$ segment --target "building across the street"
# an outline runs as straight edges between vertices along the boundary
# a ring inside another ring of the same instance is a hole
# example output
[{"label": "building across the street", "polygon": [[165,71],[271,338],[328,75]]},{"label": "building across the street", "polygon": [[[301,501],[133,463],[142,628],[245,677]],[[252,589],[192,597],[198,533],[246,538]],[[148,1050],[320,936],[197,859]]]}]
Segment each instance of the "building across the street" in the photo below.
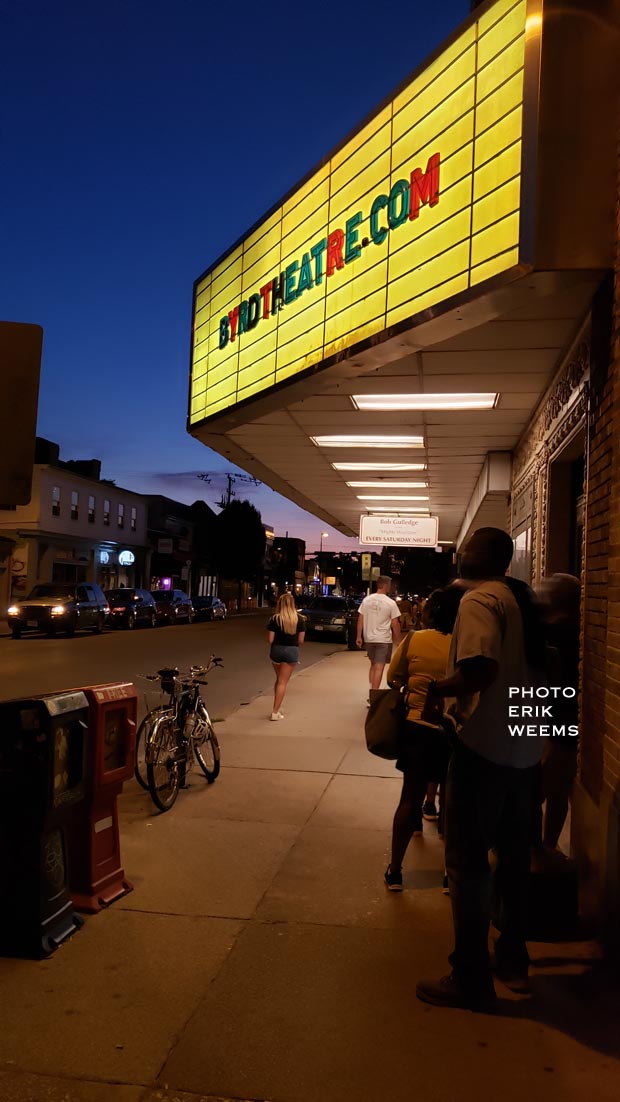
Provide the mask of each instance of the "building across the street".
[{"label": "building across the street", "polygon": [[[178,588],[189,591],[192,585],[192,561],[194,549],[194,526],[191,507],[160,495],[150,495],[145,498],[147,505],[147,524],[148,538],[151,551],[149,588],[154,589],[165,589]],[[201,576],[198,580],[205,588],[205,595],[216,590],[208,588]]]},{"label": "building across the street", "polygon": [[198,439],[346,535],[357,536],[363,516],[438,519],[437,546],[462,548],[472,530],[489,524],[509,529],[515,542],[514,574],[534,584],[553,572],[574,573],[582,580],[581,752],[572,816],[572,849],[580,868],[582,913],[595,918],[605,945],[620,956],[620,341],[618,126],[620,10],[615,0],[483,0],[435,53],[195,282],[188,430]]},{"label": "building across the street", "polygon": [[271,556],[272,572],[272,580],[278,593],[291,592],[295,597],[299,597],[303,592],[306,579],[305,574],[305,551],[306,545],[304,540],[287,536],[276,536],[273,541]]},{"label": "building across the street", "polygon": [[59,446],[38,437],[36,447],[30,504],[0,508],[0,538],[6,550],[4,569],[0,576],[0,603],[4,610],[12,599],[23,597],[38,582],[96,582],[104,588],[149,584],[149,555],[146,526],[147,513],[145,499],[140,495],[100,479],[101,463],[97,460],[63,462],[59,459]]}]

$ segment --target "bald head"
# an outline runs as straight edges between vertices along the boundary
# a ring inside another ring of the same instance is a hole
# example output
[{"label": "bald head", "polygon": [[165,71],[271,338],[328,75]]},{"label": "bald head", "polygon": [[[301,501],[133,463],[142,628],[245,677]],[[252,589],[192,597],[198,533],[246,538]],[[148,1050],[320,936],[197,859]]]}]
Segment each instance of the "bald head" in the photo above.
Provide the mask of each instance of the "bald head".
[{"label": "bald head", "polygon": [[489,527],[477,529],[466,544],[461,561],[461,574],[465,579],[480,580],[505,575],[513,556],[513,541],[506,531],[496,528]]}]

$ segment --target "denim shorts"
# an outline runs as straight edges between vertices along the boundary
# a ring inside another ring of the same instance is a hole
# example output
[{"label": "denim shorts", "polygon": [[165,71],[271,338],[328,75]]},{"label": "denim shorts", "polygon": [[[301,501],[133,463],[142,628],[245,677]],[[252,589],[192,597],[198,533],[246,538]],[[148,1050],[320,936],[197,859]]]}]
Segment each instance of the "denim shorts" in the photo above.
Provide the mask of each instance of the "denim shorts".
[{"label": "denim shorts", "polygon": [[281,645],[273,643],[271,647],[270,656],[272,662],[295,665],[299,663],[299,647],[291,645]]}]

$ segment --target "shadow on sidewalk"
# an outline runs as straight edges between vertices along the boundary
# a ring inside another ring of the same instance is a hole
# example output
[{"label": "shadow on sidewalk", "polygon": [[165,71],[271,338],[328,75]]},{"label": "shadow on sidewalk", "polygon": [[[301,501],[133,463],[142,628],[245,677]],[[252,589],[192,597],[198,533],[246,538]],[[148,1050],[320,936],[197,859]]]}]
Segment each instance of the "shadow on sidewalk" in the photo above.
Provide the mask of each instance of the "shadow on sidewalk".
[{"label": "shadow on sidewalk", "polygon": [[[501,1000],[500,1017],[537,1022],[570,1037],[586,1048],[620,1061],[620,987],[609,975],[603,962],[597,961],[578,973],[551,974],[551,972],[535,973],[532,977],[532,997],[515,1001]],[[583,969],[584,959],[578,956],[539,958],[534,963],[536,968],[568,968],[576,966]]]}]

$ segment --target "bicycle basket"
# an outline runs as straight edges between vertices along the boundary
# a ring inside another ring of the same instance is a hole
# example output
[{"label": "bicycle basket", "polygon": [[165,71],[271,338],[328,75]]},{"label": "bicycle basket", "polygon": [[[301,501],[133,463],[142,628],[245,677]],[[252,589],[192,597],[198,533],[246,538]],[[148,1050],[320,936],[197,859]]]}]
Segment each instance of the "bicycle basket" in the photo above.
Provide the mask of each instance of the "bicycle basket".
[{"label": "bicycle basket", "polygon": [[176,678],[180,671],[176,668],[167,668],[158,671],[160,679],[160,685],[163,692],[172,695],[174,694],[176,685]]}]

